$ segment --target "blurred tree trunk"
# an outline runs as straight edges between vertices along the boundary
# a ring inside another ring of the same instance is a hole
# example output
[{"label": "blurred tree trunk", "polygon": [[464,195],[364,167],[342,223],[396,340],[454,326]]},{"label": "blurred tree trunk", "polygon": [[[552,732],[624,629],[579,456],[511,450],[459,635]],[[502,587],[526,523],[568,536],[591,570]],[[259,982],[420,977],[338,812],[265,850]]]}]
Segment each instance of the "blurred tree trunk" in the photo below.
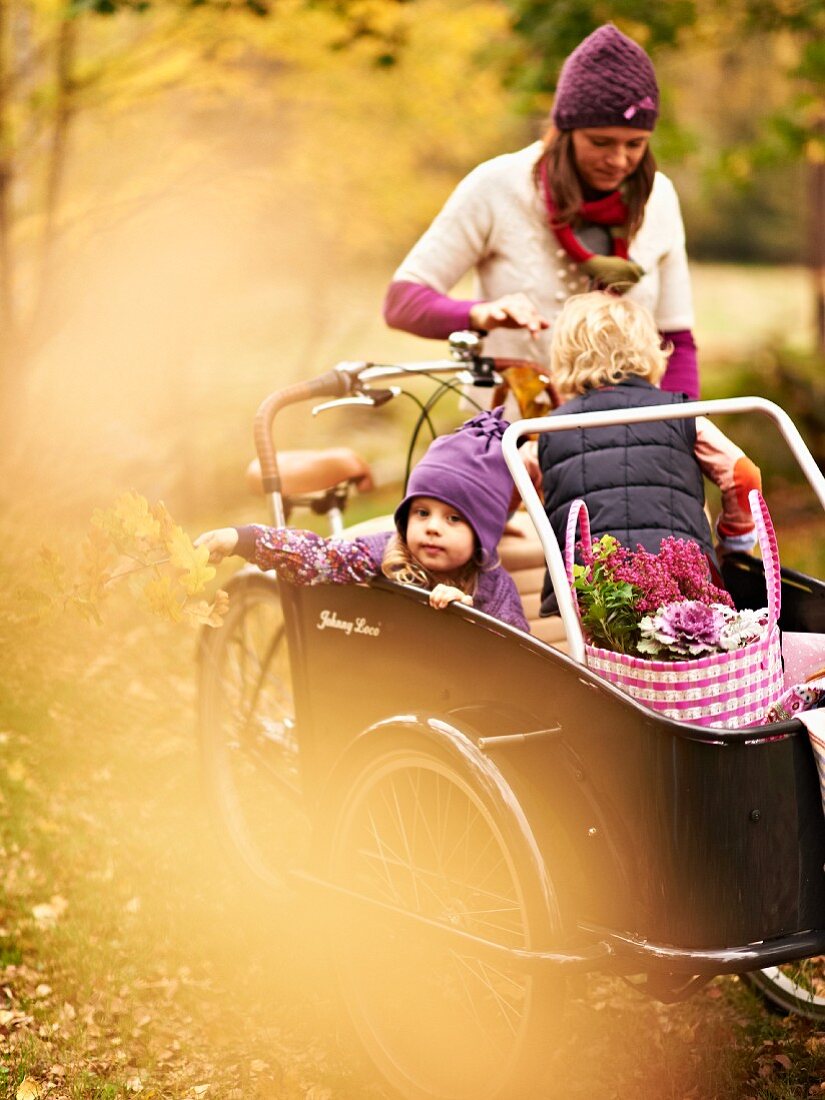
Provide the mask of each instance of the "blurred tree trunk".
[{"label": "blurred tree trunk", "polygon": [[14,388],[17,336],[17,320],[13,276],[12,207],[14,172],[11,131],[9,122],[11,89],[13,79],[9,35],[10,14],[8,0],[0,0],[0,431],[12,422],[15,393]]},{"label": "blurred tree trunk", "polygon": [[12,216],[11,207],[13,172],[11,141],[8,118],[11,75],[7,45],[9,16],[7,0],[0,0],[0,337],[4,346],[12,338],[15,326],[12,280],[11,229]]},{"label": "blurred tree trunk", "polygon": [[[825,162],[819,157],[811,161],[808,166],[810,263],[814,287],[815,346],[818,353],[825,356]],[[819,128],[825,147],[825,122],[820,122]]]},{"label": "blurred tree trunk", "polygon": [[58,211],[66,165],[70,124],[74,115],[73,93],[74,89],[74,66],[77,49],[78,21],[64,15],[59,25],[55,47],[55,97],[54,114],[46,170],[44,202],[44,219],[40,249],[40,274],[38,290],[38,300],[41,304],[48,295],[50,277],[49,264],[51,258],[57,226]]},{"label": "blurred tree trunk", "polygon": [[15,71],[15,60],[10,46],[13,14],[10,0],[0,0],[0,325],[3,331],[0,346],[0,426],[8,439],[12,437],[19,413],[26,364],[31,358],[35,334],[49,306],[53,282],[51,269],[56,238],[59,231],[59,211],[65,175],[70,128],[74,115],[74,73],[78,33],[78,20],[66,11],[60,17],[55,35],[44,56],[46,69],[45,78],[53,86],[53,104],[48,122],[45,159],[42,167],[43,191],[43,215],[32,270],[32,284],[26,287],[26,303],[21,300],[20,274],[17,270],[13,233],[15,220],[13,185],[16,175],[15,152],[8,122],[17,78],[22,72]]}]

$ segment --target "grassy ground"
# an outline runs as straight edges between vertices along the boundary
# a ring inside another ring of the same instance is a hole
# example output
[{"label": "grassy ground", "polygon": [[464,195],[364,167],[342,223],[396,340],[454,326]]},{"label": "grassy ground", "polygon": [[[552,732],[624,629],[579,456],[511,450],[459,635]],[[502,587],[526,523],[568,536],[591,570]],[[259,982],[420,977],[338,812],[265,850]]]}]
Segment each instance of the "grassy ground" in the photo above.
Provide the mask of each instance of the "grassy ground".
[{"label": "grassy ground", "polygon": [[766,341],[798,347],[809,347],[812,339],[814,289],[810,273],[799,267],[767,268],[714,264],[692,264],[692,277],[697,321],[696,338],[703,355],[712,362],[726,356],[742,356]]},{"label": "grassy ground", "polygon": [[[436,346],[388,334],[375,322],[378,282],[346,288],[353,306],[303,345],[283,346],[281,321],[238,341],[244,327],[203,318],[204,339],[173,378],[168,363],[147,361],[142,378],[108,370],[108,359],[90,357],[84,374],[66,372],[59,357],[32,376],[31,393],[43,401],[42,466],[26,455],[30,479],[21,494],[4,478],[1,577],[6,598],[0,617],[0,861],[0,1099],[106,1100],[133,1095],[172,1100],[264,1098],[350,1100],[385,1095],[360,1057],[338,1009],[320,916],[289,901],[265,903],[229,870],[218,848],[200,796],[194,726],[194,639],[189,630],[141,618],[124,595],[100,629],[64,617],[40,624],[28,620],[16,598],[34,546],[47,539],[65,551],[91,510],[127,487],[165,499],[190,529],[257,518],[259,509],[240,492],[240,472],[249,454],[248,420],[259,397],[279,381],[319,371],[340,357],[433,354]],[[720,979],[682,1005],[661,1006],[616,982],[595,978],[571,993],[567,1027],[548,1036],[548,1050],[559,1047],[543,1099],[778,1100],[825,1095],[825,1040],[804,1021],[773,1018],[737,979]],[[776,326],[766,311],[745,330],[747,299],[730,294],[750,273],[717,272],[726,293],[713,293],[713,273],[697,271],[700,342],[721,348],[732,330],[755,341]],[[365,418],[355,420],[356,443],[376,460],[382,482],[396,478],[403,462],[385,459],[385,437]],[[822,548],[804,513],[789,538],[808,560]],[[796,305],[805,289],[802,275],[783,273],[772,282],[780,317],[784,291],[793,284]],[[249,316],[266,317],[271,299],[264,289],[245,305]],[[324,440],[338,440],[343,421],[333,418],[315,424]],[[290,421],[285,428],[291,444],[305,442],[304,428]],[[260,350],[266,344],[285,351],[277,364]]]}]

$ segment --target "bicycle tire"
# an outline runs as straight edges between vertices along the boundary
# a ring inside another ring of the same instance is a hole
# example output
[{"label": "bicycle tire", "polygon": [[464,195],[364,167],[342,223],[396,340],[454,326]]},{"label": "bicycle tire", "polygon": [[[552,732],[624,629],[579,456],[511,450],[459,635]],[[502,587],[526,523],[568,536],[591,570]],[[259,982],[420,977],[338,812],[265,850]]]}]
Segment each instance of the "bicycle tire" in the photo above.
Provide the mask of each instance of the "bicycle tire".
[{"label": "bicycle tire", "polygon": [[[395,928],[391,918],[372,927],[361,943],[350,928],[332,944],[344,1002],[362,1046],[383,1077],[405,1100],[497,1100],[525,1096],[545,1064],[548,1040],[561,1012],[563,985],[558,976],[521,974],[452,946],[434,945],[406,922]],[[333,821],[329,858],[331,879],[365,894],[509,946],[530,948],[558,919],[534,901],[541,893],[532,862],[513,853],[505,809],[480,790],[448,757],[401,733],[370,757],[346,785]]]},{"label": "bicycle tire", "polygon": [[750,972],[742,976],[744,981],[757,992],[771,1009],[782,1014],[794,1014],[818,1022],[825,1021],[825,956],[818,956]]},{"label": "bicycle tire", "polygon": [[295,724],[288,653],[277,579],[268,573],[239,574],[229,585],[230,607],[221,627],[204,632],[200,648],[198,717],[201,769],[206,799],[219,836],[231,859],[250,881],[270,891],[285,889],[285,873],[307,857],[310,827],[303,807],[298,736]]}]

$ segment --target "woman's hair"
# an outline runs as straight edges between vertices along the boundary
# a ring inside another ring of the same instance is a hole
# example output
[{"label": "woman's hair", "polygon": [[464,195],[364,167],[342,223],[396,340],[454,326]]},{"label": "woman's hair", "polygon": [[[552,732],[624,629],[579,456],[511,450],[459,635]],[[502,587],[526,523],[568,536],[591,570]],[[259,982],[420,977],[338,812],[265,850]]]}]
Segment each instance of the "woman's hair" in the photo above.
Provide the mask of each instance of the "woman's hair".
[{"label": "woman's hair", "polygon": [[[570,225],[575,221],[584,198],[581,180],[577,171],[572,136],[572,131],[560,131],[551,126],[543,138],[543,151],[534,168],[534,180],[540,191],[539,171],[542,159],[546,159],[550,189],[556,210],[556,220],[559,225]],[[629,211],[627,228],[628,240],[632,239],[642,223],[645,207],[652,189],[656,168],[655,158],[648,145],[643,157],[635,169],[622,184],[622,192]]]},{"label": "woman's hair", "polygon": [[607,385],[615,384],[633,374],[657,385],[664,373],[670,348],[663,348],[660,335],[649,311],[630,299],[599,291],[569,297],[554,323],[550,353],[551,377],[562,399]]},{"label": "woman's hair", "polygon": [[[444,583],[445,579],[444,575],[437,575],[428,570],[413,557],[406,542],[399,532],[395,532],[387,543],[381,565],[382,574],[392,581],[403,584],[411,584],[431,590],[439,583]],[[474,553],[462,569],[449,576],[449,582],[466,594],[472,595],[476,587],[477,575],[482,567],[480,562],[481,551],[477,544]]]}]

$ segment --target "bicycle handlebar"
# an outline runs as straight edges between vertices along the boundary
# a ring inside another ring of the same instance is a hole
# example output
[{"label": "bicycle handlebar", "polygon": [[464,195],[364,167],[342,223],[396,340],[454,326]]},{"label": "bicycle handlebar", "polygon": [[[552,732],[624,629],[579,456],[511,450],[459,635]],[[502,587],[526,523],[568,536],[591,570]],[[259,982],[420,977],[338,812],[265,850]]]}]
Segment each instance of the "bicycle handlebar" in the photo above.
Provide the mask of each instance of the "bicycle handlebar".
[{"label": "bicycle handlebar", "polygon": [[383,404],[393,396],[392,388],[373,391],[365,387],[370,382],[384,382],[394,378],[450,373],[465,376],[466,383],[490,386],[502,381],[495,372],[517,366],[541,370],[540,365],[524,360],[484,358],[476,351],[467,355],[454,354],[452,358],[402,364],[382,364],[371,362],[343,362],[315,379],[299,382],[273,392],[260,404],[254,419],[254,441],[260,464],[263,490],[267,495],[281,494],[282,488],[272,430],[275,417],[280,410],[289,405],[322,397],[343,398],[353,394],[375,394],[374,405]]},{"label": "bicycle handlebar", "polygon": [[[262,484],[265,493],[281,493],[281,482],[272,435],[272,424],[277,413],[287,405],[321,397],[342,397],[350,393],[357,374],[356,370],[347,370],[345,366],[341,365],[314,379],[293,384],[269,395],[261,404],[256,413],[254,423],[254,440],[261,467]],[[366,364],[353,364],[359,368]]]}]

